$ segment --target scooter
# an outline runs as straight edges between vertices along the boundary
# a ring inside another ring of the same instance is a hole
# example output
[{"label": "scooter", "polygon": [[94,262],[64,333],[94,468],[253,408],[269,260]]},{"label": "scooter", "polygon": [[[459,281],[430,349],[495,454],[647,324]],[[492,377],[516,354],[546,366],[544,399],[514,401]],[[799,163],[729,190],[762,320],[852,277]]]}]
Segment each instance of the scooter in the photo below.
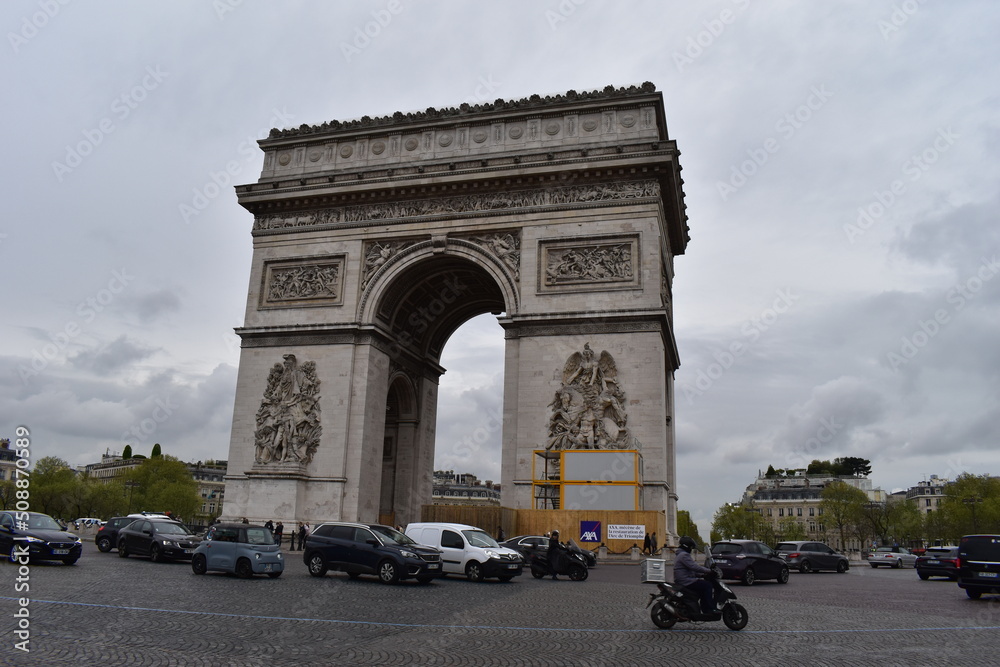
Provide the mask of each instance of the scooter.
[{"label": "scooter", "polygon": [[719,570],[713,567],[713,574],[705,577],[711,582],[718,612],[706,614],[701,611],[699,595],[680,585],[668,582],[657,583],[658,593],[651,593],[647,608],[652,607],[650,614],[653,623],[662,629],[669,629],[679,622],[711,622],[722,620],[729,629],[737,631],[743,629],[748,624],[748,613],[745,607],[735,601],[737,596],[721,579]]},{"label": "scooter", "polygon": [[[584,581],[589,575],[586,558],[579,547],[571,540],[565,545],[561,545],[555,556],[555,574],[568,576],[572,581]],[[543,578],[551,573],[547,556],[542,554],[532,554],[530,561],[530,566],[533,577],[537,579]]]}]

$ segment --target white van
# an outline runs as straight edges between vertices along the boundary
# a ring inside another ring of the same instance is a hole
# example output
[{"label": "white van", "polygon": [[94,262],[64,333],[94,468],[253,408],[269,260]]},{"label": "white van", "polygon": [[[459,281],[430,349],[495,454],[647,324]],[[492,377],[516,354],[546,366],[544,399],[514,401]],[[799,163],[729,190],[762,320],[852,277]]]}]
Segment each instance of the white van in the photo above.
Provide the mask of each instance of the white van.
[{"label": "white van", "polygon": [[523,559],[517,551],[501,546],[487,533],[477,527],[461,524],[428,522],[424,523],[411,523],[406,527],[405,534],[417,543],[438,548],[442,551],[441,557],[444,574],[464,574],[470,581],[480,581],[488,577],[495,577],[505,582],[522,573]]}]

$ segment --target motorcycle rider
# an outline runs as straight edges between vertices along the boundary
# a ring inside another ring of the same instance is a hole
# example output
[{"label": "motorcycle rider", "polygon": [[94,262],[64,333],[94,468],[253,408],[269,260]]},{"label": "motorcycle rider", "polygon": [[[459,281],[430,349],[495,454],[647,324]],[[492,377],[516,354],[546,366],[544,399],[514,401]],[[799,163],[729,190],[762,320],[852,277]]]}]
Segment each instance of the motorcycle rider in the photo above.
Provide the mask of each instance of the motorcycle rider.
[{"label": "motorcycle rider", "polygon": [[691,555],[691,551],[697,547],[696,542],[690,536],[684,536],[680,538],[678,551],[676,553],[673,571],[673,581],[699,595],[702,613],[714,615],[717,611],[715,605],[713,585],[703,577],[714,573],[711,569],[697,564]]}]

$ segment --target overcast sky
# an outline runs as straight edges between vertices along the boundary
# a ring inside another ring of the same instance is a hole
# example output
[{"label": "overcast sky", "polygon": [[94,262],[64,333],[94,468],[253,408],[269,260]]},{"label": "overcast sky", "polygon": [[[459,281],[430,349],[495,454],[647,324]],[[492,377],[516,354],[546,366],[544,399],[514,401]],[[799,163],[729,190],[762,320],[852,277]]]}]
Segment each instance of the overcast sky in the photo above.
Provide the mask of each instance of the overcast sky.
[{"label": "overcast sky", "polygon": [[[17,424],[31,427],[35,456],[56,455],[78,466],[129,444],[146,455],[154,442],[184,460],[227,458],[242,324],[250,269],[252,216],[237,204],[232,185],[257,181],[263,159],[254,142],[270,129],[503,99],[653,82],[664,95],[669,133],[681,149],[692,241],[676,263],[674,322],[681,359],[676,398],[678,494],[705,532],[716,508],[739,497],[760,469],[795,467],[814,459],[859,456],[871,459],[875,486],[903,488],[935,474],[1000,473],[998,409],[1000,293],[999,5],[988,1],[750,2],[601,2],[594,0],[475,2],[265,2],[242,0],[83,3],[37,0],[0,4],[3,32],[5,213],[0,217],[3,335],[0,351],[0,436],[12,438]],[[500,433],[495,428],[473,457],[457,446],[501,410],[503,334],[493,317],[483,316],[462,327],[446,347],[435,465],[500,481]]]}]

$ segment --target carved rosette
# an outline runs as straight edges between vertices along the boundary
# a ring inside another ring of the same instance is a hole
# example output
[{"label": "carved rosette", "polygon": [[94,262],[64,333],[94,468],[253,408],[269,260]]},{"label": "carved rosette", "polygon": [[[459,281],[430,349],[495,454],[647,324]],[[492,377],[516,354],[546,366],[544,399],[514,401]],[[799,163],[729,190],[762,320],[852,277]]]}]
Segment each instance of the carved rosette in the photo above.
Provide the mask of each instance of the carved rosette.
[{"label": "carved rosette", "polygon": [[653,180],[559,187],[551,189],[479,194],[329,208],[316,211],[260,215],[254,221],[254,231],[275,230],[333,224],[343,224],[379,220],[459,213],[469,213],[541,206],[614,201],[659,197],[661,187]]},{"label": "carved rosette", "polygon": [[270,372],[262,401],[256,417],[255,444],[255,464],[284,464],[291,463],[305,466],[310,463],[319,444],[321,432],[319,396],[320,382],[317,377],[315,362],[306,362],[299,365],[294,354],[285,354],[283,363],[275,363]]},{"label": "carved rosette", "polygon": [[588,343],[581,352],[574,352],[566,361],[563,371],[563,382],[550,405],[551,411],[546,449],[555,451],[573,449],[628,449],[629,437],[625,407],[626,397],[618,382],[616,365],[612,356],[605,350],[597,358]]}]

